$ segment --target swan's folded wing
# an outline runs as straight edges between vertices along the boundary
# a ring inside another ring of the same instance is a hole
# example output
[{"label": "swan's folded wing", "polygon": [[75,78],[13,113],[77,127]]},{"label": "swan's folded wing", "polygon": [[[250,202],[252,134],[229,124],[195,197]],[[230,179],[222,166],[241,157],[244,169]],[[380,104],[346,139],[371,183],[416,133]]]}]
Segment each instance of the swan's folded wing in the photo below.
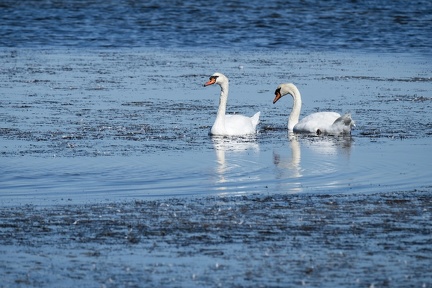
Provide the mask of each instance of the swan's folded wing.
[{"label": "swan's folded wing", "polygon": [[340,114],[333,112],[318,112],[309,115],[304,118],[294,126],[294,132],[305,133],[322,133],[330,128],[336,119],[340,117]]},{"label": "swan's folded wing", "polygon": [[225,128],[227,132],[228,135],[240,135],[255,134],[256,132],[256,126],[259,122],[259,112],[252,117],[248,117],[243,115],[225,115]]}]

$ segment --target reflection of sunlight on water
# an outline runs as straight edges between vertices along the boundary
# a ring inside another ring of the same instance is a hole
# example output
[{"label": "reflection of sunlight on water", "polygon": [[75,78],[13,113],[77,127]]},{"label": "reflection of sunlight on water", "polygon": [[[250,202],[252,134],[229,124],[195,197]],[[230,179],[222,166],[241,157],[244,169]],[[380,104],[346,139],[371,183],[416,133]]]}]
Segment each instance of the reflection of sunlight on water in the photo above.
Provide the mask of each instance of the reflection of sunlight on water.
[{"label": "reflection of sunlight on water", "polygon": [[259,147],[254,137],[241,137],[237,138],[233,137],[213,137],[212,139],[216,155],[216,160],[217,164],[216,171],[217,178],[215,182],[217,185],[216,190],[225,191],[235,188],[237,193],[244,192],[239,190],[245,190],[247,185],[246,181],[250,182],[253,181],[259,181],[259,174],[254,171],[254,166],[258,166],[256,162],[245,159],[244,154],[252,152],[256,155],[259,151]]},{"label": "reflection of sunlight on water", "polygon": [[[287,189],[291,192],[297,193],[303,191],[303,185],[316,186],[316,188],[327,187],[337,187],[342,182],[346,183],[346,179],[335,179],[334,173],[341,170],[339,158],[342,157],[349,160],[351,152],[352,137],[304,137],[300,135],[296,135],[290,132],[288,136],[290,152],[289,157],[282,152],[273,151],[273,162],[275,170],[275,179],[280,180],[278,189],[286,191]],[[303,158],[301,152],[302,148],[304,149]],[[327,178],[328,174],[332,177]]]}]

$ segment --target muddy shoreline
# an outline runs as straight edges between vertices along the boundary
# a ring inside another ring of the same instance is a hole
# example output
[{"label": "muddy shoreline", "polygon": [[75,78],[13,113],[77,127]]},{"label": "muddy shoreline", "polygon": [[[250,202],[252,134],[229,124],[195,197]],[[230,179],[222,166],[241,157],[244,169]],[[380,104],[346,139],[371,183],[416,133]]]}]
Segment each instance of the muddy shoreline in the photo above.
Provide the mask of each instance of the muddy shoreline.
[{"label": "muddy shoreline", "polygon": [[140,287],[144,286],[183,287],[249,286],[268,287],[304,286],[311,287],[384,287],[389,286],[418,287],[430,287],[432,280],[430,269],[432,261],[431,218],[432,197],[428,191],[351,195],[253,195],[234,197],[175,198],[155,201],[139,200],[98,204],[41,206],[29,205],[2,208],[0,220],[0,270],[3,278],[1,287],[46,287],[62,283],[64,287],[83,285],[89,287]]}]

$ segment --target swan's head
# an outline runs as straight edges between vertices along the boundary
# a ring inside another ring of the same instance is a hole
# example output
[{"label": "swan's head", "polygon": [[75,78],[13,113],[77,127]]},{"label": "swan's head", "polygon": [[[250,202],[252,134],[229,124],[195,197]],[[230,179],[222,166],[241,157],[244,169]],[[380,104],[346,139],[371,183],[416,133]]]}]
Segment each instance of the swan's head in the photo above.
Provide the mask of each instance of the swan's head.
[{"label": "swan's head", "polygon": [[209,81],[207,81],[204,85],[204,87],[215,84],[222,85],[220,84],[228,83],[228,78],[224,75],[221,73],[216,72],[211,76],[209,77]]},{"label": "swan's head", "polygon": [[275,91],[275,97],[273,101],[273,105],[274,104],[285,95],[290,94],[293,98],[297,97],[298,93],[299,93],[297,88],[294,84],[290,83],[283,83],[285,84],[280,84]]}]

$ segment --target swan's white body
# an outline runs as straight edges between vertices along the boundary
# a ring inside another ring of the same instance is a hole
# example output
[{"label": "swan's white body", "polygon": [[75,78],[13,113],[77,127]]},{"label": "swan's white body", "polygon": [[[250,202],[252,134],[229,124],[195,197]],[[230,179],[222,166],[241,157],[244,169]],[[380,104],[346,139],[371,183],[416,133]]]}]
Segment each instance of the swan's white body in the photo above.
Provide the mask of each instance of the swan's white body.
[{"label": "swan's white body", "polygon": [[272,103],[276,103],[279,99],[288,94],[290,94],[293,98],[293,107],[288,120],[288,130],[291,130],[296,133],[332,134],[331,135],[347,134],[351,133],[351,128],[355,125],[349,113],[342,116],[338,113],[334,112],[319,112],[311,114],[299,121],[300,112],[302,103],[301,98],[301,94],[295,85],[291,83],[286,83],[278,86],[275,92],[275,97]]},{"label": "swan's white body", "polygon": [[253,117],[248,117],[241,115],[226,115],[226,108],[228,95],[229,85],[229,81],[227,77],[220,73],[215,73],[210,77],[209,81],[204,84],[204,86],[208,86],[214,84],[218,84],[221,89],[218,112],[217,113],[216,119],[211,129],[210,133],[211,135],[230,136],[238,136],[252,134],[256,134],[256,126],[258,125],[259,121],[260,112],[257,112]]}]

